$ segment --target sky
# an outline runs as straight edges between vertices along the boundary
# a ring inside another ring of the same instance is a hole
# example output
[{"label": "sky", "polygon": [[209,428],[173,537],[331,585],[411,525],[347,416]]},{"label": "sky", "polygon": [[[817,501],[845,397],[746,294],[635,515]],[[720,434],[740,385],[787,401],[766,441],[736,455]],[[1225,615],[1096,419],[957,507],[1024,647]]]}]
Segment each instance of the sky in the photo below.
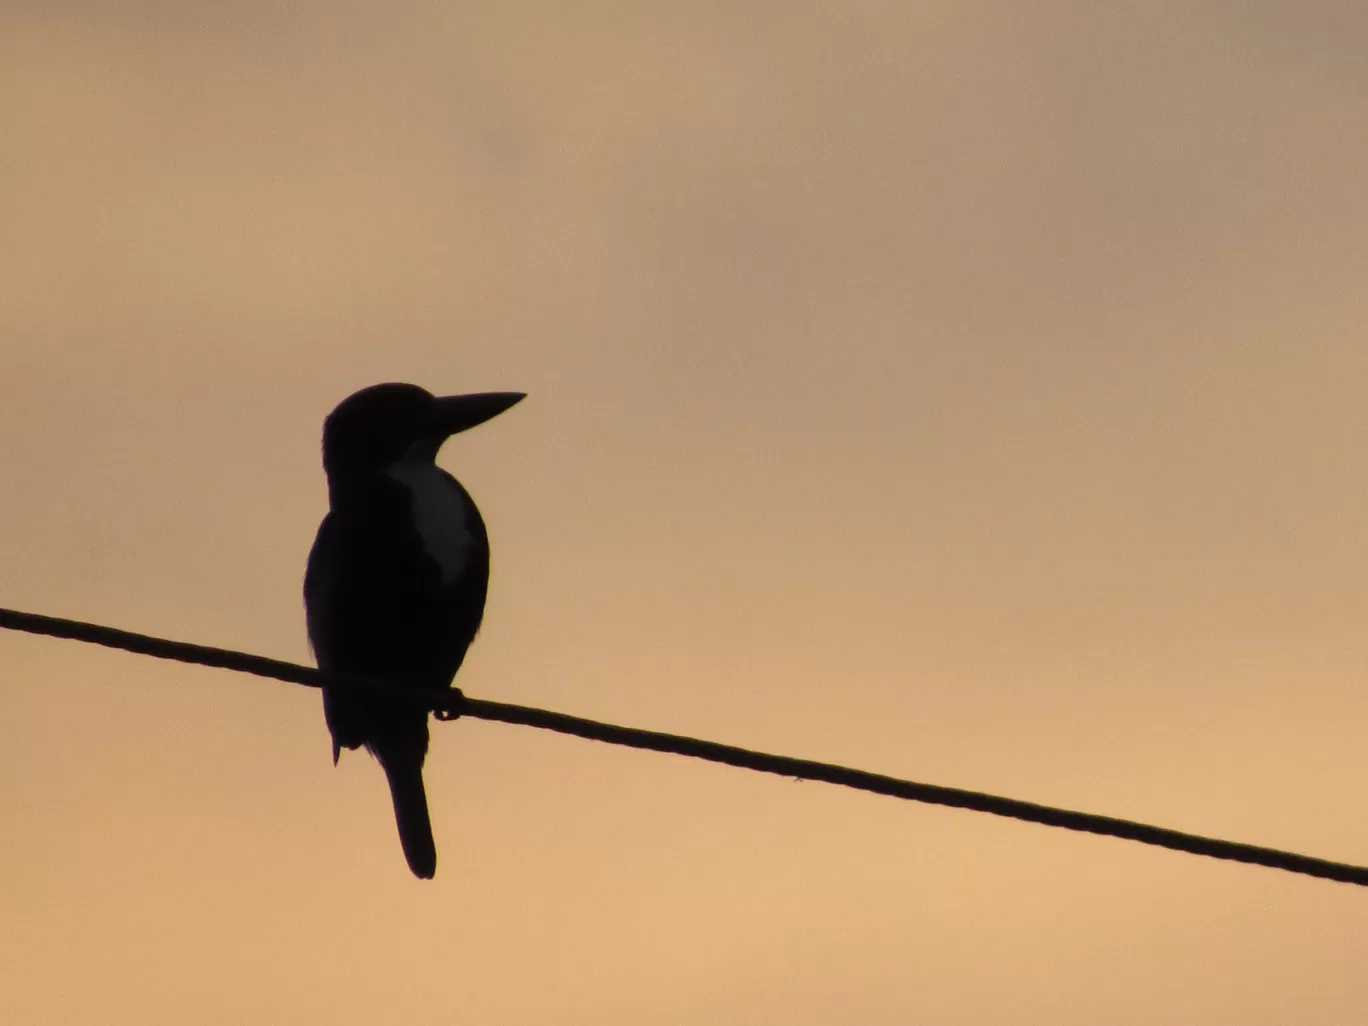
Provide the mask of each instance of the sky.
[{"label": "sky", "polygon": [[[355,388],[408,380],[440,393],[520,389],[528,400],[442,450],[488,520],[494,555],[485,626],[457,681],[468,693],[1365,864],[1368,618],[1368,344],[1368,7],[1339,2],[714,4],[38,2],[5,0],[0,23],[0,605],[306,662],[302,566],[327,497],[317,449],[323,416]],[[407,874],[378,766],[358,752],[334,766],[316,691],[20,634],[1,634],[0,1005],[12,1023],[808,1024],[1346,1024],[1368,1015],[1368,894],[1347,886],[476,720],[436,724],[426,773],[440,862],[434,882]]]}]

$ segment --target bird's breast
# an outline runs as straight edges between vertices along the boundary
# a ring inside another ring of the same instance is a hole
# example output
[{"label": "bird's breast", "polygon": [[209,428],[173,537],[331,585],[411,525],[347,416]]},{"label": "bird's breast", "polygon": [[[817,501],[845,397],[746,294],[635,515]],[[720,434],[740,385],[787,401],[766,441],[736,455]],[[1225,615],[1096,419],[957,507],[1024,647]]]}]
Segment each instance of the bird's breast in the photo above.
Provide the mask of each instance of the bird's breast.
[{"label": "bird's breast", "polygon": [[468,521],[469,513],[467,505],[457,486],[433,464],[401,462],[390,469],[389,476],[405,488],[409,496],[417,534],[428,555],[439,568],[444,583],[450,583],[461,577],[477,539]]}]

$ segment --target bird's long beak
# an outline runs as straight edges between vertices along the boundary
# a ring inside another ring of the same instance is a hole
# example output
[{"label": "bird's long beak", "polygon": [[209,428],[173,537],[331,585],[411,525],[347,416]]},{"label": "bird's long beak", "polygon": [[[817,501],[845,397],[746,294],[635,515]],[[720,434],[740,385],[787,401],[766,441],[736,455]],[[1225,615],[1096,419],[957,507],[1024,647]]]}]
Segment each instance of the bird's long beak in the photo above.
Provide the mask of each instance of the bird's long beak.
[{"label": "bird's long beak", "polygon": [[442,397],[436,398],[433,416],[433,434],[443,438],[472,428],[507,410],[525,397],[525,393],[509,392],[494,392]]}]

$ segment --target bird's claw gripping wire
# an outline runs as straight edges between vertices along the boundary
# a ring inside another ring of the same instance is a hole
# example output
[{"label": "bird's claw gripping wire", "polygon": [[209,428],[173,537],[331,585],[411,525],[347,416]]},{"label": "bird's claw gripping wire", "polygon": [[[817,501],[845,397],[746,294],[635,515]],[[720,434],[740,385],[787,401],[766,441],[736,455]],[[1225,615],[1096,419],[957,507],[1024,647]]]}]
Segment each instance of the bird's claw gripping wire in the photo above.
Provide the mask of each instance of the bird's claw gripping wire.
[{"label": "bird's claw gripping wire", "polygon": [[435,708],[434,713],[435,718],[440,721],[450,721],[460,718],[466,698],[460,688],[453,687],[443,690],[442,697],[443,707]]}]

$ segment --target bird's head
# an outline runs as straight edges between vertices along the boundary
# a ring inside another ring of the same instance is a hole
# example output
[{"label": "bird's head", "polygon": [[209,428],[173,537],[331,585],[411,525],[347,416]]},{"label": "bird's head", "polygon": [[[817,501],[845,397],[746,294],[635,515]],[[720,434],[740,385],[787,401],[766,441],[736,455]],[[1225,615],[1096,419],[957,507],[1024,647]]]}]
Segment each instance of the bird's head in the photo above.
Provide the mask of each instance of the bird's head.
[{"label": "bird's head", "polygon": [[437,397],[415,384],[387,383],[364,388],[342,401],[325,420],[323,435],[323,464],[330,481],[363,478],[382,473],[400,461],[433,461],[443,442],[453,434],[472,428],[508,409],[526,396],[522,393],[504,392]]}]

